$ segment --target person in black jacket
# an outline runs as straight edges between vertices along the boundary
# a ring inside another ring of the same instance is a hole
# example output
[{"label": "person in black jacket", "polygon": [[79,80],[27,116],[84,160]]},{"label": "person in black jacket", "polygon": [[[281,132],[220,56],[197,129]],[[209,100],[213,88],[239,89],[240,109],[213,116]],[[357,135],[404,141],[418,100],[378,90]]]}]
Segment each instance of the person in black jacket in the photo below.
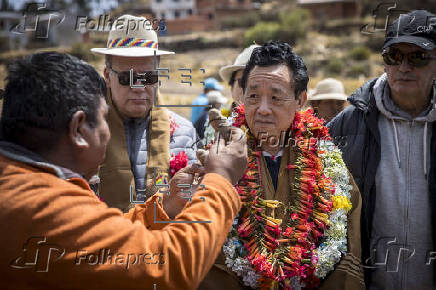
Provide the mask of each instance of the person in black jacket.
[{"label": "person in black jacket", "polygon": [[332,136],[335,140],[339,137],[345,138],[345,144],[342,148],[344,160],[353,176],[361,192],[363,201],[361,222],[362,240],[362,260],[365,271],[365,281],[368,289],[436,289],[435,261],[436,253],[436,85],[436,27],[428,24],[436,19],[435,15],[423,10],[417,10],[401,16],[388,28],[382,54],[385,65],[385,74],[366,83],[347,99],[352,104],[328,124]]}]

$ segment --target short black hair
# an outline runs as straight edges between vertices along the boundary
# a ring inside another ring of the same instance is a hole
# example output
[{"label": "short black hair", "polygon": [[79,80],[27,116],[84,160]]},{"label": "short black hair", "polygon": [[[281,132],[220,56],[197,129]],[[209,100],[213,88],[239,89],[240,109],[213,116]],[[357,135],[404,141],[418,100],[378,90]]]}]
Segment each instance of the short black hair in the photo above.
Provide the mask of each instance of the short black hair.
[{"label": "short black hair", "polygon": [[307,91],[307,86],[309,79],[306,66],[305,65],[302,58],[294,52],[289,44],[281,41],[270,41],[254,49],[252,54],[244,70],[241,81],[241,85],[244,93],[246,88],[249,72],[256,66],[263,66],[261,67],[271,66],[279,64],[284,64],[288,66],[293,73],[295,98],[296,97],[297,99],[301,92]]},{"label": "short black hair", "polygon": [[68,54],[53,52],[43,52],[34,54],[11,63],[8,67],[7,85],[5,89],[2,113],[0,125],[1,139],[21,145],[33,151],[38,152],[44,150],[50,150],[56,143],[60,135],[68,132],[70,122],[74,113],[80,110],[85,112],[88,123],[94,128],[97,123],[97,114],[102,98],[106,96],[106,86],[104,80],[91,65]]}]

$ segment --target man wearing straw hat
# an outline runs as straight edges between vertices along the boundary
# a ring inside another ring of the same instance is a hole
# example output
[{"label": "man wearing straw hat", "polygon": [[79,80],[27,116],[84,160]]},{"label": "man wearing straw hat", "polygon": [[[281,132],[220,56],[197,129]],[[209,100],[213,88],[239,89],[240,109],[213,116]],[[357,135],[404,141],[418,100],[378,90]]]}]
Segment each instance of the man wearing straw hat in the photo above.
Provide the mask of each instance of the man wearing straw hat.
[{"label": "man wearing straw hat", "polygon": [[[213,145],[205,165],[204,188],[194,193],[188,205],[179,195],[155,195],[142,204],[138,204],[126,214],[101,202],[90,188],[88,181],[97,171],[104,157],[110,134],[106,118],[108,112],[106,83],[90,65],[70,55],[54,52],[43,52],[31,55],[8,66],[8,75],[0,124],[0,230],[2,234],[0,241],[0,289],[106,289],[186,289],[196,289],[211,267],[219,252],[234,218],[241,207],[241,201],[233,186],[242,175],[247,163],[246,138],[240,129],[232,128],[232,141],[227,145],[222,138]],[[183,174],[189,174],[186,168],[179,171],[172,180]],[[170,211],[177,215],[175,220],[170,221]],[[181,204],[180,212],[173,212]]]},{"label": "man wearing straw hat", "polygon": [[106,59],[106,65],[104,69],[104,76],[108,89],[108,103],[110,107],[108,121],[112,136],[107,149],[106,158],[99,171],[100,182],[98,189],[100,195],[109,206],[118,208],[125,211],[131,204],[132,200],[144,200],[154,193],[152,184],[157,183],[168,184],[170,165],[170,156],[184,151],[188,157],[190,164],[195,160],[195,130],[190,122],[178,115],[161,107],[157,107],[153,105],[155,93],[159,103],[158,80],[158,74],[156,70],[161,56],[175,53],[158,49],[158,41],[156,33],[143,17],[136,17],[129,15],[123,15],[115,21],[109,34],[106,48],[92,48],[92,52],[105,55]]},{"label": "man wearing straw hat", "polygon": [[315,90],[309,93],[308,100],[311,107],[313,108],[316,115],[321,118],[328,122],[336,116],[340,112],[344,109],[347,99],[347,95],[345,95],[343,84],[338,80],[332,78],[328,78],[319,82],[316,86]]},{"label": "man wearing straw hat", "polygon": [[232,97],[235,103],[231,106],[239,105],[242,101],[241,100],[243,93],[240,84],[243,72],[244,69],[254,49],[260,45],[251,45],[243,50],[236,58],[234,64],[225,66],[220,69],[219,72],[220,77],[227,83],[230,85],[231,89]]}]

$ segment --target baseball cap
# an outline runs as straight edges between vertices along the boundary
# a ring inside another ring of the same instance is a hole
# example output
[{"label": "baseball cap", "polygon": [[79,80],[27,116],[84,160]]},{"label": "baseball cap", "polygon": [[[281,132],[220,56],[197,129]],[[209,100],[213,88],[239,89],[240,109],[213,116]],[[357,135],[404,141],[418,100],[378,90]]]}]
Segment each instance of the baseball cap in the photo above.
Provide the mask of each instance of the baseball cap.
[{"label": "baseball cap", "polygon": [[407,14],[403,14],[391,24],[388,28],[383,48],[384,49],[396,43],[408,43],[416,45],[423,49],[430,50],[436,49],[436,15],[424,10],[415,10]]},{"label": "baseball cap", "polygon": [[204,88],[209,89],[218,90],[216,91],[221,91],[223,88],[218,81],[214,78],[210,77],[210,78],[205,79],[204,84]]}]

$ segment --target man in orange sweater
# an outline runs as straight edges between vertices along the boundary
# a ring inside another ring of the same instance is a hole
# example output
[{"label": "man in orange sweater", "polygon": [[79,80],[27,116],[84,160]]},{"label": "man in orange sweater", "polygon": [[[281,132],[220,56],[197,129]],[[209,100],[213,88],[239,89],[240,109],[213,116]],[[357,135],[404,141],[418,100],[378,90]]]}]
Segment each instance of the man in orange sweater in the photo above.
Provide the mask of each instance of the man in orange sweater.
[{"label": "man in orange sweater", "polygon": [[[110,135],[106,121],[107,105],[104,99],[106,88],[103,80],[90,65],[66,54],[47,52],[33,55],[10,66],[1,120],[0,163],[0,230],[2,234],[0,241],[0,289],[195,289],[211,267],[218,254],[241,204],[238,195],[232,186],[240,177],[246,166],[246,151],[245,138],[240,130],[233,130],[234,141],[227,145],[222,141],[213,146],[204,168],[206,173],[201,183],[205,185],[205,189],[196,192],[189,203],[176,194],[164,196],[157,194],[124,215],[119,209],[109,208],[94,195],[87,182],[97,171],[99,165],[103,160]],[[184,175],[192,173],[193,168],[184,171]],[[172,222],[168,216],[176,216]]]}]

